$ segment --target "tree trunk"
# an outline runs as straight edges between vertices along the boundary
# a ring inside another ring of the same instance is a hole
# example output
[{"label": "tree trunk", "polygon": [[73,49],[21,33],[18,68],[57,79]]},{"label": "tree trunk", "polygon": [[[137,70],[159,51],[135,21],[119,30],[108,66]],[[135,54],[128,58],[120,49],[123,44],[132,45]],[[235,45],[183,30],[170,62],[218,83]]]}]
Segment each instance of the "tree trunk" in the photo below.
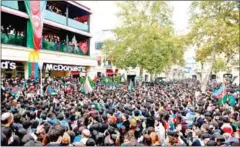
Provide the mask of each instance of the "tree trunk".
[{"label": "tree trunk", "polygon": [[140,65],[140,71],[139,76],[142,77],[143,75],[143,69]]},{"label": "tree trunk", "polygon": [[216,44],[214,48],[213,49],[213,50],[211,54],[213,54],[211,56],[210,67],[207,72],[205,76],[205,77],[201,83],[201,88],[202,92],[206,92],[207,88],[207,86],[209,79],[210,75],[212,72],[213,63],[215,59],[216,49]]},{"label": "tree trunk", "polygon": [[150,82],[154,81],[153,80],[153,75],[154,74],[150,73]]}]

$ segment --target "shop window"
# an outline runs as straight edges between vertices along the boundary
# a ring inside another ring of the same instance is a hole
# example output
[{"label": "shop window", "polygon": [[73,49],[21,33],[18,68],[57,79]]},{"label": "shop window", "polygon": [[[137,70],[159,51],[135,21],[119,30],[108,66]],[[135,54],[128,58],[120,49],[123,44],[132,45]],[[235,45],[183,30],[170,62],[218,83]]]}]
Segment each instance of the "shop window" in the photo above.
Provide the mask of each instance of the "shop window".
[{"label": "shop window", "polygon": [[103,43],[101,42],[96,42],[95,45],[95,49],[98,50],[102,49]]},{"label": "shop window", "polygon": [[101,66],[101,60],[96,61],[98,62],[98,66]]},{"label": "shop window", "polygon": [[102,76],[102,73],[101,72],[97,72],[97,76],[100,77]]}]

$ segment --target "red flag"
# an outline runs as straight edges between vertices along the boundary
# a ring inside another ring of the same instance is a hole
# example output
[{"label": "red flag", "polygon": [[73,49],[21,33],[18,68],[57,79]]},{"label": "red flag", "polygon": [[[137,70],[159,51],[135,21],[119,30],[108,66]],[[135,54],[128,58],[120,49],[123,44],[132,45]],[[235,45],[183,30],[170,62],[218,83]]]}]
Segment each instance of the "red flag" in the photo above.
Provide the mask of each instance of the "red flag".
[{"label": "red flag", "polygon": [[86,40],[85,42],[81,42],[80,41],[79,46],[84,54],[86,54],[88,51],[88,45]]},{"label": "red flag", "polygon": [[88,21],[88,16],[86,15],[84,16],[83,16],[75,18],[75,20],[76,20],[83,23]]}]

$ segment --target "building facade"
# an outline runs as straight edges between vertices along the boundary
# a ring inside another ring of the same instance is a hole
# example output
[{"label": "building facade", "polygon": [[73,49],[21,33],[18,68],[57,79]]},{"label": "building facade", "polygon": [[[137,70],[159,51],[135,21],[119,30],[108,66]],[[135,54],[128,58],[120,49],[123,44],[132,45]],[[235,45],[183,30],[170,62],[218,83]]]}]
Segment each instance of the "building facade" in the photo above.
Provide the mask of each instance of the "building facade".
[{"label": "building facade", "polygon": [[20,77],[30,78],[28,62],[38,59],[38,62],[42,64],[42,68],[34,72],[40,72],[41,69],[43,73],[43,77],[49,76],[54,77],[62,77],[71,75],[76,76],[86,75],[90,68],[97,65],[96,59],[90,56],[90,40],[92,36],[90,32],[91,18],[91,10],[85,6],[73,1],[47,1],[46,5],[42,11],[43,15],[43,28],[41,34],[41,48],[38,55],[30,54],[32,50],[28,45],[30,41],[29,37],[29,27],[30,17],[27,11],[27,7],[24,1],[1,1],[1,17],[2,21],[1,26],[1,43],[2,55],[1,64],[2,62],[1,70],[2,76],[9,77],[22,76]]},{"label": "building facade", "polygon": [[[100,32],[96,34],[98,35],[94,35],[95,39],[94,45],[95,44],[94,50],[95,50],[92,55],[94,57],[97,59],[97,66],[93,67],[91,67],[90,72],[89,71],[91,77],[93,77],[97,75],[99,76],[103,75],[110,76],[114,74],[119,74],[123,77],[122,80],[123,81],[127,81],[134,80],[138,78],[140,74],[140,68],[138,67],[134,68],[130,68],[127,70],[119,69],[115,66],[112,64],[110,60],[107,60],[106,56],[102,51],[103,42],[108,39],[114,39],[114,36],[111,30],[103,30]],[[150,81],[150,74],[146,71],[144,69],[143,74],[143,80],[146,81]]]}]

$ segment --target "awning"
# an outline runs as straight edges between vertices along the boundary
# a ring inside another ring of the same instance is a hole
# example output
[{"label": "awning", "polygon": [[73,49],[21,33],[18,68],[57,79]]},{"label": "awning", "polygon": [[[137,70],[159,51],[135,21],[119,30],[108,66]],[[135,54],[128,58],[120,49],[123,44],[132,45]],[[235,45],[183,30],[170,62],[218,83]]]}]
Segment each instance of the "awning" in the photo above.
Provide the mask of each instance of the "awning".
[{"label": "awning", "polygon": [[106,69],[106,75],[113,75],[113,70],[111,69]]},{"label": "awning", "polygon": [[80,72],[78,71],[71,71],[71,75],[79,75]]}]

